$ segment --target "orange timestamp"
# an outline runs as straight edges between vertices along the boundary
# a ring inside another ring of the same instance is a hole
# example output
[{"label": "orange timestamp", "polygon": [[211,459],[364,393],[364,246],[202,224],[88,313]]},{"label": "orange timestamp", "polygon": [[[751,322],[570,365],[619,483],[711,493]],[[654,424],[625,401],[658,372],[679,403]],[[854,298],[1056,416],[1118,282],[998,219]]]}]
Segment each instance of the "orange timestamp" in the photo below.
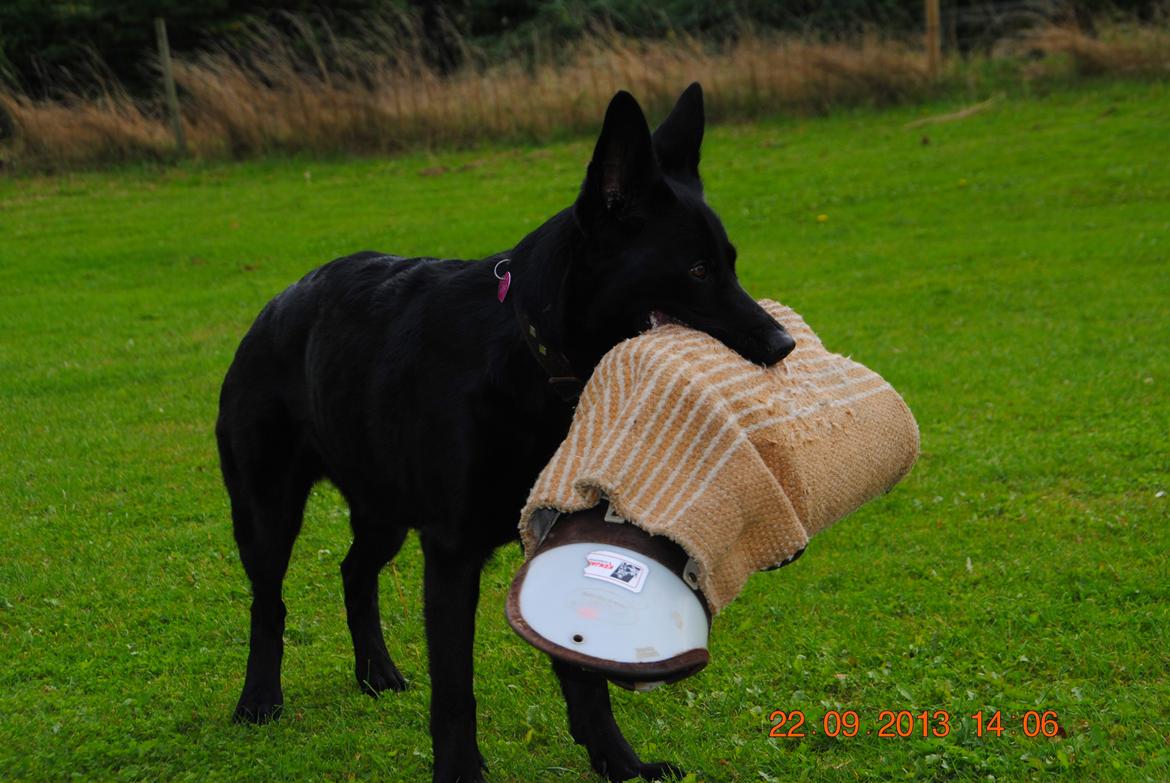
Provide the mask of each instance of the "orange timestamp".
[{"label": "orange timestamp", "polygon": [[[916,737],[921,738],[945,738],[953,731],[952,714],[945,710],[919,710],[879,710],[875,725],[865,726],[860,714],[855,710],[828,710],[822,717],[819,726],[810,725],[803,711],[774,710],[769,717],[771,728],[768,737],[799,739],[817,733],[832,737],[852,738],[861,735],[892,739]],[[1005,732],[1005,723],[1009,728],[1017,723],[1026,737],[1052,737],[1065,735],[1055,710],[1027,710],[1018,715],[1005,716],[1001,710],[992,712],[978,711],[968,716],[973,722],[976,736],[1000,737]]]}]

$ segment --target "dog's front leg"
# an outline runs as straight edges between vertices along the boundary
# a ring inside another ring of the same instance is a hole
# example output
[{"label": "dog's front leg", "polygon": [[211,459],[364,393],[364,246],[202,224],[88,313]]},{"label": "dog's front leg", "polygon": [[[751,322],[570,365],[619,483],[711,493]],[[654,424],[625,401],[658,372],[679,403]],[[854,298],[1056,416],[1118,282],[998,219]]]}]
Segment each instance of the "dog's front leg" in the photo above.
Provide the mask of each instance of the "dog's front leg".
[{"label": "dog's front leg", "polygon": [[482,783],[484,764],[476,740],[476,704],[473,691],[473,649],[475,613],[479,595],[480,575],[486,555],[480,552],[448,548],[424,534],[422,543],[425,559],[424,587],[425,615],[432,692],[430,726],[434,759],[433,783]]},{"label": "dog's front leg", "polygon": [[612,713],[607,681],[603,676],[554,659],[553,668],[559,680],[568,710],[570,731],[575,741],[586,748],[594,769],[609,781],[624,781],[638,776],[648,780],[683,777],[683,771],[675,765],[665,762],[643,763],[621,733]]}]

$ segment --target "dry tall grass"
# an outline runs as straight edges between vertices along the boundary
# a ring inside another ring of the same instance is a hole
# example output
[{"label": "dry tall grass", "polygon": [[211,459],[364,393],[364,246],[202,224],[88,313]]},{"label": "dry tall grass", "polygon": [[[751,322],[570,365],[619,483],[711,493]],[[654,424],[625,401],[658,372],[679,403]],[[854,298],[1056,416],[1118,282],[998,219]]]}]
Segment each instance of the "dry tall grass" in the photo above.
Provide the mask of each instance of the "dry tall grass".
[{"label": "dry tall grass", "polygon": [[[650,112],[661,115],[683,86],[696,79],[705,84],[710,114],[716,118],[748,118],[780,112],[818,112],[835,105],[886,104],[921,96],[934,86],[927,75],[924,55],[912,46],[874,36],[850,42],[822,43],[745,32],[733,43],[716,48],[685,36],[663,41],[629,40],[604,30],[553,57],[534,43],[537,65],[510,62],[490,64],[469,55],[470,65],[445,77],[426,66],[417,39],[376,31],[365,44],[342,41],[302,25],[298,41],[265,27],[257,29],[247,50],[209,52],[174,63],[188,143],[196,156],[207,158],[242,157],[273,152],[390,152],[420,147],[464,145],[487,140],[539,140],[596,126],[615,89],[630,89]],[[114,89],[97,99],[47,103],[0,92],[0,114],[7,111],[13,131],[6,158],[23,167],[69,167],[141,159],[163,159],[172,155],[172,143],[160,106],[141,103]],[[1093,40],[1071,31],[1054,29],[1028,38],[1028,47],[1070,57],[1079,73],[1165,73],[1170,64],[1170,31],[1160,28]]]},{"label": "dry tall grass", "polygon": [[1118,26],[1105,29],[1099,37],[1090,37],[1074,29],[1055,27],[1043,30],[1025,39],[1025,45],[1051,55],[1063,55],[1080,76],[1097,76],[1109,74],[1136,76],[1170,77],[1170,30],[1164,27]]},{"label": "dry tall grass", "polygon": [[99,164],[163,158],[171,154],[175,142],[166,125],[124,94],[112,95],[95,100],[35,101],[22,95],[0,93],[0,112],[9,115],[13,136],[6,144],[9,154],[5,155],[0,146],[0,167],[8,159],[17,164],[37,168],[71,168]]},{"label": "dry tall grass", "polygon": [[443,78],[414,59],[374,61],[358,76],[324,69],[308,73],[297,61],[281,56],[242,66],[224,54],[209,55],[180,66],[176,75],[184,94],[189,136],[201,154],[242,156],[274,150],[385,152],[427,145],[459,145],[486,139],[544,139],[556,133],[596,126],[612,93],[629,88],[651,112],[666,110],[681,88],[697,78],[706,84],[715,116],[748,116],[785,109],[816,110],[835,103],[890,102],[921,90],[927,82],[920,56],[907,49],[875,40],[853,45],[821,45],[750,37],[723,51],[711,52],[695,41],[647,42],[597,38],[580,45],[565,64],[529,69],[518,63],[465,69]]}]

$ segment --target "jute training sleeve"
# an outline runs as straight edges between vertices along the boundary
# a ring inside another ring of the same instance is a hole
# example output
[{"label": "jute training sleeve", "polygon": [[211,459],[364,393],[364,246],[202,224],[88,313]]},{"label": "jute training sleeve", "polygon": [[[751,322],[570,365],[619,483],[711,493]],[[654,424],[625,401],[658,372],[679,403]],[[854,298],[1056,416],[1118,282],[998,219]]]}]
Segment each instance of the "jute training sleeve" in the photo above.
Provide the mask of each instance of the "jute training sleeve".
[{"label": "jute training sleeve", "polygon": [[539,542],[530,521],[540,508],[571,512],[593,507],[606,495],[619,514],[645,530],[674,539],[699,563],[700,588],[716,612],[736,597],[752,573],[781,564],[802,551],[809,538],[893,486],[909,472],[919,453],[919,428],[902,398],[879,374],[846,357],[829,352],[797,312],[766,299],[760,303],[797,341],[788,358],[770,368],[753,365],[709,335],[675,324],[661,326],[618,345],[601,360],[583,391],[569,434],[540,475],[521,514],[520,532],[529,556]]}]

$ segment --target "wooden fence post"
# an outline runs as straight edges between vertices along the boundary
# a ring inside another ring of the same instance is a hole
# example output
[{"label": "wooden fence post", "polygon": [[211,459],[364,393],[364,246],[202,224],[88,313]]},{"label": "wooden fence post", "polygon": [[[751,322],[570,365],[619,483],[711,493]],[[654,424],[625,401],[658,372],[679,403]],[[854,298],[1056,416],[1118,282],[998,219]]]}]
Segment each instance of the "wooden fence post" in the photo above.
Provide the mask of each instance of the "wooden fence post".
[{"label": "wooden fence post", "polygon": [[156,16],[154,23],[158,48],[164,83],[167,106],[170,122],[175,139],[177,152],[181,157],[187,154],[186,143],[179,107],[174,79],[168,38],[164,19]]},{"label": "wooden fence post", "polygon": [[925,44],[926,48],[929,74],[932,79],[938,79],[941,65],[941,37],[940,14],[940,0],[925,0],[925,11],[926,23]]}]

